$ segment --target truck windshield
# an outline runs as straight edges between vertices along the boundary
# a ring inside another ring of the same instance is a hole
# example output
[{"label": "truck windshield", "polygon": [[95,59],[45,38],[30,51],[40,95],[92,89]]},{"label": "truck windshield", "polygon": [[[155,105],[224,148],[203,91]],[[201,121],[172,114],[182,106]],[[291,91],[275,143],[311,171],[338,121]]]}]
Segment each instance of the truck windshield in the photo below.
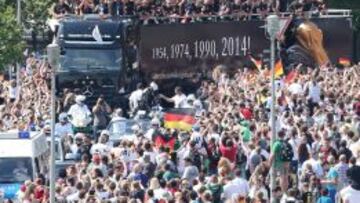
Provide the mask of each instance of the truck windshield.
[{"label": "truck windshield", "polygon": [[86,69],[94,70],[98,69],[117,70],[120,68],[122,59],[121,49],[75,49],[65,49],[64,55],[61,56],[61,68],[65,70],[88,70]]},{"label": "truck windshield", "polygon": [[0,183],[12,183],[23,182],[27,180],[32,179],[32,174],[33,174],[31,158],[19,157],[15,157],[13,158],[0,158]]}]

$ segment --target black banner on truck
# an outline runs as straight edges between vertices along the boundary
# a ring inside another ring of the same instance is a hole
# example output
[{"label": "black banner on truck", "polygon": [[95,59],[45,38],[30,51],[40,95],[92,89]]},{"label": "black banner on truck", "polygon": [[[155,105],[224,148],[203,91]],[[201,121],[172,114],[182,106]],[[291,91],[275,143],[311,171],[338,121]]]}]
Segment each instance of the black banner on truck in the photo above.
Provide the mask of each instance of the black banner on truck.
[{"label": "black banner on truck", "polygon": [[[190,78],[199,73],[206,73],[218,64],[224,64],[230,68],[239,68],[250,64],[248,54],[262,58],[267,62],[270,54],[269,49],[270,43],[265,31],[265,22],[260,20],[252,20],[254,21],[234,22],[218,22],[183,24],[171,24],[143,26],[141,29],[140,55],[141,69],[145,76],[151,76],[155,79],[186,78]],[[323,31],[325,49],[333,62],[337,61],[338,57],[347,57],[351,59],[353,51],[352,48],[352,35],[351,20],[348,18],[320,18],[311,20]]]}]

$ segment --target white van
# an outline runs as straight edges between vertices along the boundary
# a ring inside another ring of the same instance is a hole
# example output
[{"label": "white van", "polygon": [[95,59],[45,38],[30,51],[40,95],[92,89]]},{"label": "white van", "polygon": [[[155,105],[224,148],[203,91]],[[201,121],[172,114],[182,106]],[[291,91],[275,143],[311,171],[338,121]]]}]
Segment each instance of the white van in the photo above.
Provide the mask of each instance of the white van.
[{"label": "white van", "polygon": [[34,180],[39,172],[44,174],[48,173],[50,152],[47,144],[45,135],[40,132],[20,132],[16,130],[11,130],[11,131],[0,133],[0,199],[14,199],[21,185],[27,180]]}]

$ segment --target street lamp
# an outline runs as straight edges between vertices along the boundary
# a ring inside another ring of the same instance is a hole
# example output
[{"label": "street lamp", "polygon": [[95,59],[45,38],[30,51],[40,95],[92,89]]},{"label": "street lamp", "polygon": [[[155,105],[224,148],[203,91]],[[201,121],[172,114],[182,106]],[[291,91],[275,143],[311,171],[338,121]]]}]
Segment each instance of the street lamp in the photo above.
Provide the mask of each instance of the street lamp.
[{"label": "street lamp", "polygon": [[[266,26],[268,34],[269,34],[271,42],[271,96],[271,136],[270,147],[275,142],[276,138],[276,125],[275,108],[276,102],[275,93],[276,95],[275,89],[276,91],[275,82],[275,67],[274,69],[275,63],[275,42],[277,35],[280,30],[280,24],[279,17],[276,15],[269,15],[266,19],[267,26]],[[271,198],[270,202],[273,203],[274,201],[274,191],[276,184],[276,176],[274,168],[274,161],[271,167],[270,180],[271,183],[270,186],[270,198]]]},{"label": "street lamp", "polygon": [[58,45],[57,45],[54,40],[53,43],[48,45],[47,48],[47,52],[48,62],[51,67],[52,71],[51,78],[51,144],[50,149],[51,153],[50,168],[50,203],[55,203],[55,122],[56,118],[55,107],[55,77],[56,71],[59,65],[60,51],[60,49]]}]

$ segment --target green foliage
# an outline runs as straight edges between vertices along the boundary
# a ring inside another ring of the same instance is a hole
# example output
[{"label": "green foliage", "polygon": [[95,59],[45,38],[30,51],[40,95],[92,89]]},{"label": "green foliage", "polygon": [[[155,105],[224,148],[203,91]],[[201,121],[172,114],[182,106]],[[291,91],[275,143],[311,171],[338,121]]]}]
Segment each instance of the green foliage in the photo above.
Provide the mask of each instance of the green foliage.
[{"label": "green foliage", "polygon": [[34,31],[36,33],[42,33],[46,28],[46,22],[49,17],[49,13],[48,11],[49,9],[52,5],[54,1],[50,0],[24,0],[26,1],[22,1],[24,5],[22,7],[23,21],[23,25],[24,25],[26,29],[30,29]]},{"label": "green foliage", "polygon": [[22,31],[20,26],[16,23],[15,9],[11,5],[7,4],[5,0],[0,0],[0,70],[4,70],[7,65],[17,62],[22,59],[22,55],[23,51],[25,45],[22,40]]},{"label": "green foliage", "polygon": [[347,9],[360,9],[360,1],[358,0],[328,0],[328,7],[330,8]]}]

